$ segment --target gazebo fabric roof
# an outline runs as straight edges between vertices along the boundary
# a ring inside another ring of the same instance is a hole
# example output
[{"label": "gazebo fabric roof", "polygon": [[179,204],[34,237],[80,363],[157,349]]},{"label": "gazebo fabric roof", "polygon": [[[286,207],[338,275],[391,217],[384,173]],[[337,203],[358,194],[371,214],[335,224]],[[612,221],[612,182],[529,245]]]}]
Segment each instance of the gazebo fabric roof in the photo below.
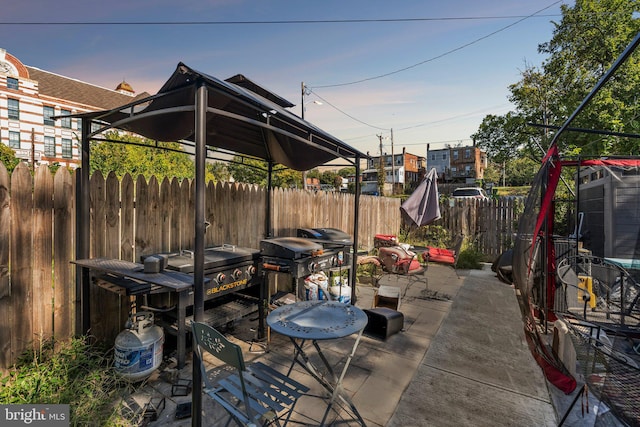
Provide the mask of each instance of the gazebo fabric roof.
[{"label": "gazebo fabric roof", "polygon": [[280,164],[296,170],[308,170],[338,158],[346,159],[355,164],[356,158],[366,158],[367,156],[273,102],[250,90],[230,82],[221,80],[190,68],[180,62],[175,71],[162,87],[157,94],[112,110],[84,114],[79,116],[106,122],[112,127],[130,131],[153,140],[164,141],[190,141],[195,143],[195,105],[197,88],[203,85],[207,88],[208,96],[206,120],[206,145]]}]

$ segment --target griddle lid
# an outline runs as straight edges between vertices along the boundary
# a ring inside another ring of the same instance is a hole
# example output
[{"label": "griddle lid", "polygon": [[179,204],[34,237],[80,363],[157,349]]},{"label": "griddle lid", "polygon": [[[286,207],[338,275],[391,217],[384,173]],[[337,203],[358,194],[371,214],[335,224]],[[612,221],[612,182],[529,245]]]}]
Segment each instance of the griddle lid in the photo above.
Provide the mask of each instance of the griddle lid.
[{"label": "griddle lid", "polygon": [[297,237],[279,237],[262,240],[260,246],[262,255],[276,257],[291,259],[295,259],[308,256],[315,256],[321,254],[324,247],[320,244],[308,239]]}]

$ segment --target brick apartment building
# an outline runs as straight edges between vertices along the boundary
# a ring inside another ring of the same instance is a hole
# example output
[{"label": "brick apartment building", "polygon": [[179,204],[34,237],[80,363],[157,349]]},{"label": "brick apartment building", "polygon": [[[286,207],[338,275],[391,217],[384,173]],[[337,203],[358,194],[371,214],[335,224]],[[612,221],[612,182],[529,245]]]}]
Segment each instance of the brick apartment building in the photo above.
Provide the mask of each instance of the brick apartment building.
[{"label": "brick apartment building", "polygon": [[427,144],[427,169],[436,168],[438,179],[442,182],[455,182],[459,183],[472,184],[484,178],[484,172],[488,164],[487,154],[475,146],[457,147],[449,147],[437,150],[431,150]]},{"label": "brick apartment building", "polygon": [[123,81],[114,90],[108,89],[26,65],[17,58],[0,48],[0,142],[14,149],[17,157],[33,165],[58,163],[63,166],[74,168],[79,167],[79,142],[81,130],[80,119],[72,118],[53,120],[52,117],[114,108],[131,102],[136,99],[150,96],[146,92],[136,95],[130,85]]},{"label": "brick apartment building", "polygon": [[376,194],[379,192],[377,176],[381,158],[382,159],[385,176],[385,185],[384,194],[401,194],[407,191],[412,191],[421,181],[425,175],[426,171],[426,165],[425,158],[409,153],[403,147],[402,152],[394,155],[386,154],[382,156],[372,157],[368,160],[362,179],[362,194]]}]

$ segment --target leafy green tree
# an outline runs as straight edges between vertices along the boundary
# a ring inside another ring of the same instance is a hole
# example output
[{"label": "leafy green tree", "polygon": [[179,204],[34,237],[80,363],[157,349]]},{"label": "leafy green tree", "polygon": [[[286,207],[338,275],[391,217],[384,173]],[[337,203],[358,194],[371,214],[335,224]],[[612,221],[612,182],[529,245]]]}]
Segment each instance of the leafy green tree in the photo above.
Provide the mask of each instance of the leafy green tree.
[{"label": "leafy green tree", "polygon": [[310,178],[317,178],[319,181],[321,177],[321,174],[318,169],[313,169],[309,171],[307,171],[307,177]]},{"label": "leafy green tree", "polygon": [[0,144],[0,160],[5,166],[8,172],[11,174],[20,161],[15,155],[14,150],[4,144]]},{"label": "leafy green tree", "polygon": [[[234,156],[233,161],[227,165],[227,169],[236,182],[241,182],[261,185],[266,187],[268,174],[267,162],[260,160],[244,158],[240,156]],[[279,165],[274,167],[272,175],[272,187],[297,188],[302,188],[302,172],[293,170]],[[314,173],[311,170],[309,174]]]},{"label": "leafy green tree", "polygon": [[154,175],[160,180],[164,177],[184,179],[194,177],[195,169],[192,156],[182,150],[181,144],[174,142],[155,142],[148,139],[126,134],[122,134],[114,131],[105,133],[105,141],[93,141],[91,145],[90,168],[92,173],[99,169],[106,176],[111,170],[120,177],[127,173],[136,176],[140,174],[148,178]]},{"label": "leafy green tree", "polygon": [[332,171],[324,171],[321,175],[320,180],[321,184],[332,185],[330,186],[336,187],[336,183],[338,183],[337,187],[339,188],[340,185],[342,181],[342,179],[336,172]]},{"label": "leafy green tree", "polygon": [[527,157],[514,158],[511,162],[506,163],[505,179],[508,186],[519,186],[530,185],[540,167],[540,162]]},{"label": "leafy green tree", "polygon": [[493,183],[497,185],[502,185],[502,173],[503,169],[502,164],[497,164],[493,162],[489,162],[487,167],[484,172],[484,176],[483,178],[484,182],[489,182]]},{"label": "leafy green tree", "polygon": [[235,155],[234,157],[227,167],[228,171],[236,182],[255,184],[266,186],[268,171],[266,162],[260,160],[244,158]]},{"label": "leafy green tree", "polygon": [[[640,0],[577,0],[574,6],[562,5],[562,21],[556,25],[551,41],[539,45],[539,52],[548,54],[549,58],[544,64],[544,75],[551,80],[557,96],[549,106],[552,113],[559,120],[553,124],[560,125],[575,109],[605,73],[640,30],[640,21],[632,15],[640,9]],[[638,55],[632,55],[616,73],[615,78],[610,80],[572,123],[571,127],[634,133],[638,132],[638,107],[637,94],[640,89],[640,67]],[[640,154],[638,144],[628,139],[575,132],[569,132],[558,142],[561,148],[578,148],[582,155],[627,154]]]},{"label": "leafy green tree", "polygon": [[519,152],[522,146],[526,145],[528,138],[525,120],[512,112],[510,112],[503,116],[488,115],[484,118],[477,132],[471,136],[478,147],[485,151],[490,159],[498,164],[514,158]]},{"label": "leafy green tree", "polygon": [[293,188],[302,188],[302,172],[287,168],[283,168],[285,169],[280,169],[275,172],[272,177],[272,184],[274,187]]},{"label": "leafy green tree", "polygon": [[223,162],[211,162],[206,164],[206,181],[222,182],[229,181],[231,175],[228,170],[227,165]]},{"label": "leafy green tree", "polygon": [[[486,150],[492,162],[507,164],[507,181],[511,175],[516,182],[529,181],[522,174],[530,169],[520,164],[510,165],[516,159],[528,158],[535,165],[558,129],[575,110],[640,30],[640,21],[632,15],[640,10],[640,0],[576,0],[574,5],[561,5],[562,19],[557,23],[550,41],[539,44],[538,51],[549,56],[539,68],[525,64],[520,81],[510,86],[510,100],[516,108],[504,116],[487,115],[476,133],[472,137],[479,147]],[[640,107],[637,94],[640,90],[640,56],[636,53],[631,56],[570,125],[575,128],[633,133],[640,133]],[[640,146],[635,139],[581,132],[567,131],[558,140],[560,151],[566,155],[640,155]]]},{"label": "leafy green tree", "polygon": [[354,167],[347,167],[343,168],[338,171],[338,175],[345,178],[350,176],[354,176],[356,172],[356,168]]}]

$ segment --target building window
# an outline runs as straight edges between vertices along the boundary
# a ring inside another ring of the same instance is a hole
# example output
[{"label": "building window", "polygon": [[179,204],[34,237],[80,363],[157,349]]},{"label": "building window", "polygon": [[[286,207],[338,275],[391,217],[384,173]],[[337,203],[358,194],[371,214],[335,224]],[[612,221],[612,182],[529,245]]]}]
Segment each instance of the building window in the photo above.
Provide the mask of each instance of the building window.
[{"label": "building window", "polygon": [[8,101],[8,118],[10,119],[19,120],[19,102],[17,99],[13,99],[9,98]]},{"label": "building window", "polygon": [[458,160],[459,155],[457,150],[456,150],[454,151],[453,152],[453,158],[454,160]]},{"label": "building window", "polygon": [[43,113],[44,125],[49,126],[55,126],[55,121],[51,117],[55,116],[55,112],[54,107],[48,106],[44,106],[43,109]]},{"label": "building window", "polygon": [[[71,118],[69,117],[62,117],[61,120],[61,127],[64,128],[71,129]],[[61,110],[61,116],[70,115],[71,115],[71,111],[62,109],[64,110]]]},{"label": "building window", "polygon": [[80,118],[76,118],[76,129],[80,131],[82,130],[82,119]]},{"label": "building window", "polygon": [[9,147],[16,149],[20,149],[20,133],[18,132],[13,131],[9,131]]},{"label": "building window", "polygon": [[466,149],[465,152],[465,158],[467,158],[467,159],[471,157],[471,151],[470,149]]},{"label": "building window", "polygon": [[19,88],[19,82],[17,78],[9,77],[7,77],[7,88],[10,89],[18,90]]},{"label": "building window", "polygon": [[55,138],[50,136],[45,136],[44,139],[44,148],[45,156],[51,157],[55,157],[56,153],[55,144]]},{"label": "building window", "polygon": [[62,157],[68,159],[72,158],[72,140],[67,138],[62,138]]}]

